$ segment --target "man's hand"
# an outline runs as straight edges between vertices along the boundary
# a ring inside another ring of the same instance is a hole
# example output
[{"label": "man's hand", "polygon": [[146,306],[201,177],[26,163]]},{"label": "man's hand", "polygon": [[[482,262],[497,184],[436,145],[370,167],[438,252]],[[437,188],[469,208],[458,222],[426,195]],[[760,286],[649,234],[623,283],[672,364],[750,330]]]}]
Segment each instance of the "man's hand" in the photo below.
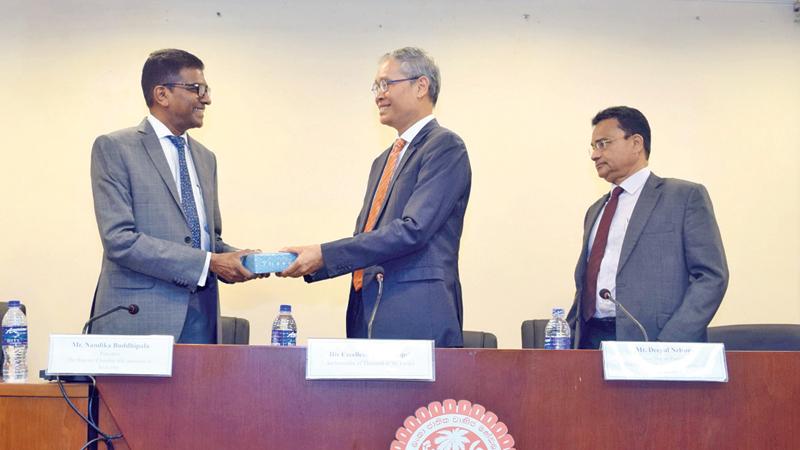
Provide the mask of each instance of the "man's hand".
[{"label": "man's hand", "polygon": [[257,277],[257,276],[245,268],[242,263],[242,258],[248,254],[257,253],[256,250],[247,249],[234,252],[222,253],[211,253],[210,270],[219,276],[218,277],[227,282],[233,283],[247,281]]},{"label": "man's hand", "polygon": [[324,265],[324,262],[321,250],[321,245],[316,245],[293,247],[285,247],[279,251],[297,254],[297,258],[287,269],[276,275],[280,277],[290,277],[295,278],[316,272]]}]

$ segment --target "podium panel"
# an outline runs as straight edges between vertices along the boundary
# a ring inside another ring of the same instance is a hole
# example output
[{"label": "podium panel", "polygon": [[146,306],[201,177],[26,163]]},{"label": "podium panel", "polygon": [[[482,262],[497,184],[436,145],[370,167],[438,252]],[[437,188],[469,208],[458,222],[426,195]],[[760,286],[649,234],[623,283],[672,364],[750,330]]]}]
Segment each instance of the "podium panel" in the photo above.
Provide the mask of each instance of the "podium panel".
[{"label": "podium panel", "polygon": [[[71,410],[63,399],[57,385],[50,383],[9,384],[0,382],[0,449],[27,450],[56,449],[80,449],[87,440],[87,429],[85,423]],[[88,390],[87,385],[65,385],[67,393],[79,409],[85,414],[87,410]]]},{"label": "podium panel", "polygon": [[101,428],[124,433],[124,442],[115,443],[115,448],[149,449],[156,448],[189,449],[253,448],[344,449],[387,450],[406,418],[431,402],[452,399],[480,404],[506,424],[518,450],[545,449],[698,449],[745,448],[800,449],[800,352],[727,352],[729,383],[603,381],[601,352],[592,350],[551,351],[539,350],[436,349],[436,382],[350,381],[305,381],[305,349],[262,346],[175,346],[173,378],[101,377],[97,380],[101,401]]}]

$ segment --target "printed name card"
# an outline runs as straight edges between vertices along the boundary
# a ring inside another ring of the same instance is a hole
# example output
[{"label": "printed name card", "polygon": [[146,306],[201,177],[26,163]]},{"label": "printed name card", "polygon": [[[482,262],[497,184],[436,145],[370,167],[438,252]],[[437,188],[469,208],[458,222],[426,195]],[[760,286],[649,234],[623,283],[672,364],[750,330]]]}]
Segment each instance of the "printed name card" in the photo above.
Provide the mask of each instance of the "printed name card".
[{"label": "printed name card", "polygon": [[126,375],[171,377],[172,373],[172,364],[174,337],[158,335],[143,336],[123,335],[50,335],[49,357],[47,375]]},{"label": "printed name card", "polygon": [[642,380],[665,381],[699,381],[728,382],[728,375],[723,344],[714,343],[631,342],[603,341],[601,347],[603,357],[604,379],[609,380]]},{"label": "printed name card", "polygon": [[435,381],[434,341],[424,340],[337,339],[308,339],[307,344],[306,379],[311,380],[331,379],[338,380],[394,380],[417,381]]}]

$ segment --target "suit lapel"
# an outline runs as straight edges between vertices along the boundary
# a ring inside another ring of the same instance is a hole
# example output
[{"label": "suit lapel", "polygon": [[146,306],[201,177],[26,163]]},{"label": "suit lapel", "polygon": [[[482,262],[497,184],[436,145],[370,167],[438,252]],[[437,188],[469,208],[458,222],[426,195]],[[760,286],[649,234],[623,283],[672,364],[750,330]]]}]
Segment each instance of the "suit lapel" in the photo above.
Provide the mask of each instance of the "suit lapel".
[{"label": "suit lapel", "polygon": [[[417,150],[417,148],[422,146],[431,130],[438,126],[437,120],[433,119],[420,130],[409,145],[398,164],[389,185],[385,199],[379,210],[376,222],[376,227],[391,197],[395,182]],[[375,192],[379,183],[392,147],[391,146],[383,152],[379,158],[383,162],[370,175],[368,183],[368,196],[365,200],[365,204],[356,227],[356,234],[363,231],[375,196]]]},{"label": "suit lapel", "polygon": [[617,270],[618,274],[621,271],[635,246],[647,222],[661,195],[661,185],[663,181],[661,178],[651,173],[647,180],[642,188],[642,192],[635,206],[628,225],[624,239]]},{"label": "suit lapel", "polygon": [[591,230],[596,222],[603,207],[609,198],[609,194],[606,194],[592,206],[587,214],[587,221],[588,221],[585,225],[583,240],[584,248],[585,250],[587,248],[589,239],[591,234]]},{"label": "suit lapel", "polygon": [[209,231],[213,230],[215,225],[212,222],[214,218],[211,212],[212,198],[212,189],[213,177],[212,168],[209,163],[211,159],[204,158],[200,151],[201,145],[187,134],[190,149],[195,169],[201,189],[206,219],[208,225]]},{"label": "suit lapel", "polygon": [[580,263],[581,271],[581,277],[586,267],[588,255],[588,244],[591,234],[591,232],[604,206],[611,195],[607,194],[592,205],[587,213],[586,220],[584,227],[583,243],[581,251]]},{"label": "suit lapel", "polygon": [[178,194],[176,183],[170,170],[164,152],[154,131],[146,118],[139,126],[138,132],[142,134],[142,142],[147,152],[157,171],[166,185],[174,200],[183,214],[183,209],[180,207],[181,203]]},{"label": "suit lapel", "polygon": [[418,147],[422,146],[431,130],[439,126],[435,118],[433,119],[421,129],[419,133],[417,134],[409,145],[403,156],[403,158],[399,163],[389,188],[389,194],[394,184],[394,181],[401,172],[407,163],[416,151]]},{"label": "suit lapel", "polygon": [[372,202],[374,199],[376,190],[386,163],[389,154],[391,150],[391,146],[377,158],[383,163],[375,165],[371,172],[368,180],[367,193],[363,207],[356,226],[356,234],[363,232],[368,217]]},{"label": "suit lapel", "polygon": [[424,144],[430,131],[438,126],[437,120],[433,119],[423,127],[408,146],[401,161],[399,162],[388,187],[386,197],[383,204],[378,214],[376,224],[380,222],[381,217],[386,206],[390,201],[395,182],[404,169],[408,162],[413,156],[417,149]]}]

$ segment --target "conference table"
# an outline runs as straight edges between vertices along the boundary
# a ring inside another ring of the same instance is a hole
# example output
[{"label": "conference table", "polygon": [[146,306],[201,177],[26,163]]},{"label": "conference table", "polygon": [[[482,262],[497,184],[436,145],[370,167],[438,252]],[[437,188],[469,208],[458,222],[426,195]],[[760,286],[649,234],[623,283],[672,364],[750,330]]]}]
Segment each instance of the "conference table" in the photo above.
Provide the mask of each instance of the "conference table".
[{"label": "conference table", "polygon": [[[444,418],[439,408],[456,405],[495,433],[503,444],[495,449],[800,449],[800,352],[726,352],[729,382],[604,381],[600,350],[547,351],[543,350],[435,349],[435,382],[407,381],[305,380],[305,347],[175,345],[172,376],[168,378],[132,377],[98,377],[100,427],[107,433],[123,433],[123,437],[114,441],[114,449],[357,449],[374,450],[405,448],[412,434]],[[56,405],[33,404],[34,396],[18,402],[29,402],[26,437],[39,433],[63,433],[74,427],[86,435],[86,429]],[[11,447],[5,433],[19,434],[20,416],[7,410],[17,407],[7,400],[8,386],[0,386],[0,448],[80,448],[74,439],[60,447],[31,446]],[[442,432],[438,442],[422,448],[460,450],[456,436]],[[56,426],[35,411],[45,408],[60,410],[62,424]]]}]

